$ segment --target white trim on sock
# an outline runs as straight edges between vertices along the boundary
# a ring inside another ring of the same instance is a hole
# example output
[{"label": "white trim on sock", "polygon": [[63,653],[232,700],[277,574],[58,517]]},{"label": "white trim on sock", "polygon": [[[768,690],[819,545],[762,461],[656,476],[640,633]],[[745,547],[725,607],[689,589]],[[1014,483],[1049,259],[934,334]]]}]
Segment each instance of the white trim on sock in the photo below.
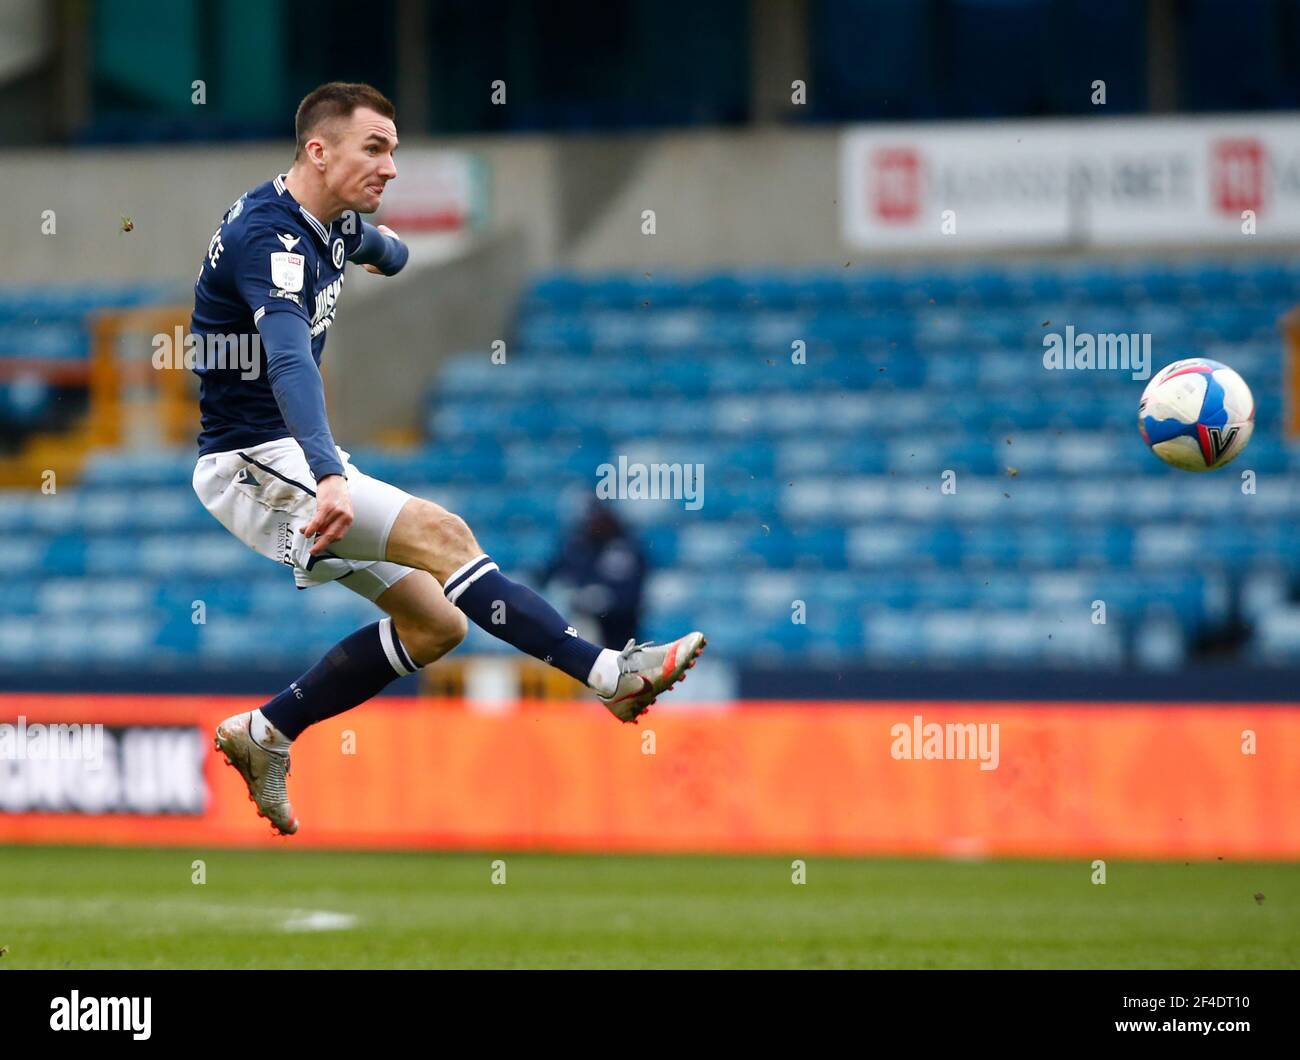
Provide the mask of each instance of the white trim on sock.
[{"label": "white trim on sock", "polygon": [[[499,571],[498,565],[494,562],[489,562],[481,567],[452,590],[447,596],[448,601],[455,604],[464,591],[483,576],[492,571]],[[449,582],[453,579],[448,578]]]},{"label": "white trim on sock", "polygon": [[481,554],[472,559],[450,574],[445,580],[444,585],[450,584],[480,561],[488,558],[487,554]]},{"label": "white trim on sock", "polygon": [[405,666],[395,645],[396,634],[391,617],[386,617],[379,622],[379,630],[382,647],[389,662],[398,676],[405,676],[414,672]]}]

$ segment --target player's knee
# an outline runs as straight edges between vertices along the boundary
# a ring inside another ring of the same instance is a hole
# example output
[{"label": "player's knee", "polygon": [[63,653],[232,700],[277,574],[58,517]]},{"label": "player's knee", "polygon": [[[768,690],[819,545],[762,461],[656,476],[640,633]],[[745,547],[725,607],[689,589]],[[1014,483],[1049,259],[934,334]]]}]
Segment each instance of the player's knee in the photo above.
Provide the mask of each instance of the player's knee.
[{"label": "player's knee", "polygon": [[442,561],[451,563],[453,568],[481,553],[469,526],[461,517],[436,505],[428,504],[422,510],[423,531],[430,553]]},{"label": "player's knee", "polygon": [[454,614],[445,619],[441,619],[426,630],[422,645],[422,652],[427,661],[440,658],[456,648],[465,638],[467,631],[467,621],[462,613],[456,610]]},{"label": "player's knee", "polygon": [[466,615],[458,608],[454,608],[448,618],[441,623],[442,633],[443,652],[449,652],[462,643],[468,633],[468,621]]},{"label": "player's knee", "polygon": [[464,639],[468,630],[467,617],[457,608],[452,607],[449,612],[440,614],[430,630],[430,650],[435,657],[440,657],[456,648]]},{"label": "player's knee", "polygon": [[436,616],[429,616],[416,623],[407,623],[409,629],[399,630],[404,645],[411,654],[414,661],[423,666],[435,661],[454,649],[464,640],[468,629],[467,619],[459,609],[452,608],[444,612],[440,610]]},{"label": "player's knee", "polygon": [[451,550],[459,553],[468,559],[473,558],[481,551],[467,523],[459,516],[449,512],[444,527],[444,533],[451,544]]}]

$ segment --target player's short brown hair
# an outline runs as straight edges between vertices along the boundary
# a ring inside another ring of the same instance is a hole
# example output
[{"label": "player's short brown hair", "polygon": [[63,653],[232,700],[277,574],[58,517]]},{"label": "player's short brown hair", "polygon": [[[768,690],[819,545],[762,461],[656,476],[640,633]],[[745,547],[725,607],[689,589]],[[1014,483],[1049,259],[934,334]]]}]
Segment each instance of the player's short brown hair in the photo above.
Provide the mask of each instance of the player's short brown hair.
[{"label": "player's short brown hair", "polygon": [[333,119],[350,117],[358,107],[370,108],[387,118],[395,120],[395,107],[378,89],[363,83],[331,82],[315,88],[301,102],[295,115],[295,160],[302,158],[307,142],[319,129],[322,124]]}]

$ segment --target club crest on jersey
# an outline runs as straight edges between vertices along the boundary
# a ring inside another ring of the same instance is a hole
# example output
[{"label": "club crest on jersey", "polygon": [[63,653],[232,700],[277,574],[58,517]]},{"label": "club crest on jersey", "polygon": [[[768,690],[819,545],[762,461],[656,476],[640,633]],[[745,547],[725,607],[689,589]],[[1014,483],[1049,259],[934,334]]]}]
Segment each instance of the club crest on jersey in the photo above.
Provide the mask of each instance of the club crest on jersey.
[{"label": "club crest on jersey", "polygon": [[344,241],[340,238],[333,242],[331,250],[333,264],[336,269],[342,269],[344,260]]},{"label": "club crest on jersey", "polygon": [[302,291],[304,275],[304,255],[285,252],[273,252],[270,256],[270,264],[271,278],[276,287],[288,292]]}]

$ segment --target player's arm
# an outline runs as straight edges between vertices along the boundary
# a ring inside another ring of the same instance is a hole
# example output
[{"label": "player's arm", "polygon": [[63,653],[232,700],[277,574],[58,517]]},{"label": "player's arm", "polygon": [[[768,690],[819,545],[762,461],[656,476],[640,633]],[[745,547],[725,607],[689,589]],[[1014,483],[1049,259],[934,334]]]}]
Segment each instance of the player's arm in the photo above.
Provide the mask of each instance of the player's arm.
[{"label": "player's arm", "polygon": [[315,516],[303,531],[307,536],[319,535],[312,553],[323,550],[346,533],[353,519],[343,468],[328,425],[323,383],[311,351],[310,325],[305,306],[308,300],[306,258],[287,250],[273,229],[265,228],[248,236],[231,263],[235,270],[235,286],[251,311],[261,339],[267,378],[287,428],[302,448],[317,484]]},{"label": "player's arm", "polygon": [[263,313],[257,323],[265,356],[267,377],[285,422],[296,441],[302,446],[313,475],[318,481],[331,475],[343,475],[343,466],[337,454],[327,418],[322,377],[312,355],[309,329],[307,321],[293,312]]},{"label": "player's arm", "polygon": [[388,276],[394,275],[404,267],[409,257],[409,249],[387,225],[374,226],[362,221],[362,232],[360,244],[349,256],[348,260],[366,267],[367,271]]},{"label": "player's arm", "polygon": [[294,312],[262,313],[257,325],[261,336],[268,379],[286,425],[303,449],[317,484],[315,514],[302,532],[307,537],[318,536],[310,552],[317,554],[345,535],[354,520],[343,467],[337,453],[328,423],[322,378],[311,352],[310,331],[306,318]]}]

